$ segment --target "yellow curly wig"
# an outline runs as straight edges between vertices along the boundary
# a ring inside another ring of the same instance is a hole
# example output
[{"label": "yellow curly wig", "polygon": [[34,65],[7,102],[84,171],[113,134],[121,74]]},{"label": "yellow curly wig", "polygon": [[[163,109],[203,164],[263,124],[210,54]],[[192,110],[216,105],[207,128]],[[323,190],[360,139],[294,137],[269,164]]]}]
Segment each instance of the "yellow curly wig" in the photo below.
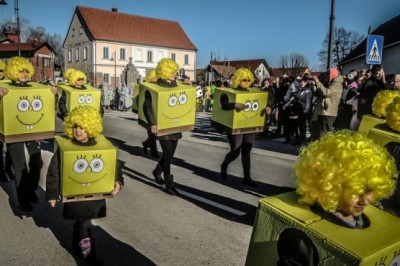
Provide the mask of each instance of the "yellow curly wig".
[{"label": "yellow curly wig", "polygon": [[393,99],[392,103],[387,106],[386,111],[386,122],[389,127],[398,132],[400,132],[400,97],[397,97]]},{"label": "yellow curly wig", "polygon": [[28,59],[21,57],[12,57],[8,62],[5,68],[5,75],[10,79],[16,82],[19,78],[19,73],[25,69],[28,73],[28,79],[30,79],[34,73],[34,68],[32,64]]},{"label": "yellow curly wig", "polygon": [[248,82],[245,88],[246,89],[251,86],[251,85],[254,81],[254,76],[251,70],[250,70],[246,68],[239,68],[234,74],[232,78],[232,88],[237,88],[242,80],[244,79],[248,79],[251,81],[249,82]]},{"label": "yellow curly wig", "polygon": [[0,70],[4,70],[6,66],[5,62],[2,60],[0,60]]},{"label": "yellow curly wig", "polygon": [[169,58],[165,58],[161,60],[160,61],[155,69],[156,75],[156,77],[159,78],[166,80],[170,78],[172,74],[177,73],[179,69],[179,66],[176,62]]},{"label": "yellow curly wig", "polygon": [[69,77],[72,72],[77,71],[73,68],[67,68],[64,73],[63,76],[64,79],[69,80]]},{"label": "yellow curly wig", "polygon": [[68,138],[73,139],[73,129],[76,125],[86,130],[88,136],[94,138],[98,136],[103,130],[102,122],[101,117],[99,111],[94,108],[90,106],[84,105],[79,105],[72,110],[64,120],[64,131]]},{"label": "yellow curly wig", "polygon": [[378,201],[389,196],[393,193],[395,187],[397,175],[396,167],[394,161],[385,148],[376,144],[361,133],[353,133],[347,130],[343,130],[334,133],[330,132],[326,134],[316,141],[311,143],[307,146],[303,147],[297,160],[294,165],[297,188],[296,191],[299,196],[299,202],[308,205],[319,204],[325,211],[334,212],[339,208],[341,200],[349,200],[363,194],[369,190],[373,190],[374,201]]},{"label": "yellow curly wig", "polygon": [[77,70],[73,71],[72,71],[69,76],[68,83],[73,86],[75,86],[78,79],[83,78],[84,80],[84,84],[86,84],[87,80],[86,74],[81,71]]},{"label": "yellow curly wig", "polygon": [[386,108],[391,102],[392,104],[393,99],[397,97],[400,97],[400,91],[388,90],[381,90],[375,97],[372,104],[372,110],[375,115],[379,117],[386,117]]},{"label": "yellow curly wig", "polygon": [[156,75],[156,71],[155,70],[151,70],[147,75],[145,81],[148,82],[153,82],[157,79]]}]

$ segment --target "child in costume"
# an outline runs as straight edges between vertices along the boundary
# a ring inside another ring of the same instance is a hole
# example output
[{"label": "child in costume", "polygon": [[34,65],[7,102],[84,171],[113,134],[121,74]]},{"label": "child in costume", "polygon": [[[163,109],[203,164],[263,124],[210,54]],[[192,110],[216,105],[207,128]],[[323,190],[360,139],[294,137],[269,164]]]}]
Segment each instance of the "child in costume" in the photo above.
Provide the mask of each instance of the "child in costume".
[{"label": "child in costume", "polygon": [[[63,215],[65,219],[70,219],[76,221],[73,228],[72,245],[73,249],[80,252],[88,263],[93,263],[97,261],[91,230],[91,219],[106,217],[106,203],[105,199],[99,199],[97,200],[66,202],[63,205]],[[64,130],[66,135],[70,138],[72,143],[83,148],[97,144],[96,138],[103,130],[100,114],[96,109],[90,106],[76,106],[65,119],[64,124]],[[47,174],[46,187],[46,198],[53,208],[61,195],[60,186],[61,179],[60,172],[60,153],[58,149],[52,157]],[[111,193],[115,195],[123,188],[123,177],[117,167],[117,173],[115,179],[114,189]]]},{"label": "child in costume", "polygon": [[[17,194],[20,206],[23,211],[32,211],[33,209],[32,203],[38,202],[38,198],[34,191],[38,188],[40,173],[43,163],[41,156],[41,148],[39,140],[34,140],[32,141],[27,141],[11,143],[7,144],[7,149],[9,150],[10,156],[11,164],[15,172],[15,177],[17,190]],[[31,77],[34,73],[34,69],[31,63],[26,58],[20,57],[12,57],[8,62],[5,68],[5,74],[11,81],[11,86],[26,88],[27,89],[32,88],[32,85],[28,84]],[[24,156],[24,147],[26,147],[30,157],[28,165]],[[56,87],[51,87],[50,91],[55,95],[57,91]]]},{"label": "child in costume", "polygon": [[[173,180],[174,178],[171,172],[171,162],[175,152],[179,139],[183,137],[181,133],[173,133],[166,135],[157,137],[161,146],[163,154],[156,167],[152,173],[157,183],[162,184],[165,182],[165,192],[171,195],[177,195]],[[168,58],[163,58],[158,64],[156,68],[157,84],[162,87],[168,88],[177,87],[178,85],[176,81],[177,77],[177,73],[179,69],[179,65],[173,60]],[[151,104],[152,101],[150,92],[146,91],[143,107],[143,111],[151,131],[155,135],[157,134],[158,130]],[[161,175],[164,173],[164,181]]]},{"label": "child in costume", "polygon": [[[66,74],[65,72],[65,77],[67,77],[69,85],[75,89],[80,90],[86,90],[85,83],[86,85],[87,80],[86,75],[82,72],[78,70],[71,69],[67,69]],[[68,110],[66,105],[67,101],[67,97],[65,91],[62,91],[62,95],[58,101],[58,105],[60,112],[60,116],[63,121],[68,114]]]},{"label": "child in costume", "polygon": [[[251,160],[250,155],[256,133],[252,133],[236,134],[227,133],[227,137],[230,145],[230,151],[226,155],[224,160],[221,165],[221,176],[224,180],[228,178],[227,171],[228,165],[233,161],[242,153],[242,164],[244,175],[243,184],[254,187],[258,186],[256,182],[251,178],[250,174],[250,170]],[[248,69],[244,68],[239,68],[234,74],[232,80],[232,88],[236,90],[242,91],[246,91],[251,85],[254,81],[254,76],[252,72]],[[232,112],[234,110],[237,112],[243,111],[245,108],[245,104],[241,103],[229,102],[228,94],[222,93],[219,100],[221,104],[223,110]]]},{"label": "child in costume", "polygon": [[395,163],[385,148],[380,146],[361,134],[344,130],[333,133],[327,133],[318,140],[301,149],[298,159],[295,163],[295,173],[297,185],[296,191],[299,196],[299,202],[310,205],[311,209],[323,218],[336,224],[351,228],[361,229],[368,227],[370,222],[367,216],[363,213],[365,208],[371,203],[377,202],[390,196],[394,191],[397,175]]}]

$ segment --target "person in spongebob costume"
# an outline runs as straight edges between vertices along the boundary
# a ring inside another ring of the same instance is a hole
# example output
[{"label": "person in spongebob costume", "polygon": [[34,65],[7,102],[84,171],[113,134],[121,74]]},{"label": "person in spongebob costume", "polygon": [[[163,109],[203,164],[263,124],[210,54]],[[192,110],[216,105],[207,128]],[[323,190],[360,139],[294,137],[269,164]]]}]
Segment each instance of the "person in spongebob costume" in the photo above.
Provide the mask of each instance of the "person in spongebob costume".
[{"label": "person in spongebob costume", "polygon": [[311,209],[327,220],[346,227],[362,229],[369,226],[370,222],[363,212],[370,203],[376,203],[383,199],[387,198],[394,192],[397,176],[397,172],[394,160],[385,148],[375,143],[362,134],[344,130],[326,134],[318,140],[301,149],[300,154],[294,166],[297,187],[296,191],[299,196],[299,202],[310,205]]},{"label": "person in spongebob costume", "polygon": [[[11,180],[9,179],[14,179],[14,173],[11,166],[10,155],[9,150],[7,149],[5,158],[3,158],[3,151],[5,144],[6,143],[0,142],[0,150],[1,154],[0,161],[0,181],[3,182],[7,182]],[[5,67],[6,65],[3,60],[0,60],[0,82],[5,82],[7,81],[6,77],[4,73]],[[4,96],[8,93],[8,90],[4,88],[0,88],[0,98]]]},{"label": "person in spongebob costume", "polygon": [[[31,141],[25,141],[6,144],[9,151],[11,164],[15,172],[15,179],[17,192],[17,196],[21,210],[26,211],[33,211],[33,207],[32,203],[37,203],[39,200],[35,192],[38,187],[40,176],[40,174],[43,163],[41,156],[41,144],[39,140],[35,140]],[[5,68],[5,76],[11,80],[11,86],[29,89],[33,87],[29,83],[30,79],[34,73],[34,69],[32,64],[28,59],[21,57],[11,57]],[[27,163],[24,154],[25,146],[29,155],[29,162]],[[56,94],[57,91],[55,87],[51,87],[50,92]]]},{"label": "person in spongebob costume", "polygon": [[[82,255],[89,264],[97,263],[97,259],[93,237],[91,231],[91,219],[102,218],[106,216],[106,199],[98,199],[98,200],[67,202],[63,203],[63,218],[75,221],[73,228],[72,241],[72,247],[75,252]],[[90,106],[76,106],[64,120],[64,132],[72,143],[83,148],[97,144],[96,137],[99,136],[103,129],[101,117],[98,111],[94,108]],[[53,208],[59,199],[61,194],[60,187],[61,178],[60,173],[60,153],[58,149],[54,154],[50,162],[46,179],[46,198]],[[120,167],[117,167],[117,172],[115,180],[114,189],[111,193],[115,196],[122,188],[124,183]]]},{"label": "person in spongebob costume", "polygon": [[[226,155],[221,165],[221,176],[224,180],[228,178],[227,170],[230,163],[237,159],[241,153],[241,158],[244,176],[242,184],[255,187],[259,185],[252,179],[250,174],[251,158],[250,154],[256,134],[256,133],[233,134],[227,133],[227,137],[230,145],[230,151]],[[240,91],[247,91],[248,89],[254,81],[254,75],[248,68],[239,68],[234,74],[232,80],[232,89]],[[245,109],[245,104],[241,103],[229,102],[228,94],[222,93],[219,99],[214,99],[220,101],[222,109],[225,111],[231,112],[235,111],[240,112]]]},{"label": "person in spongebob costume", "polygon": [[[73,69],[67,69],[67,70],[64,75],[68,80],[69,85],[73,88],[77,90],[86,90],[85,84],[87,83],[87,78],[85,74],[81,71]],[[67,97],[65,91],[62,91],[61,97],[58,101],[58,105],[60,113],[60,117],[63,121],[68,114],[68,110],[66,105],[67,101]]]},{"label": "person in spongebob costume", "polygon": [[[322,218],[337,225],[356,230],[366,228],[371,225],[370,219],[364,214],[364,210],[369,204],[378,202],[388,197],[393,193],[397,176],[395,162],[384,147],[378,145],[361,133],[356,133],[348,130],[325,133],[321,138],[302,148],[298,158],[294,165],[295,172],[296,188],[299,203],[310,206],[311,210]],[[319,265],[319,259],[318,253],[314,244],[304,231],[291,228],[280,235],[277,242],[277,249],[279,257],[277,264],[281,266],[294,265]]]},{"label": "person in spongebob costume", "polygon": [[[173,196],[178,194],[174,184],[174,177],[171,173],[171,163],[178,144],[178,140],[183,137],[181,133],[173,133],[167,135],[156,137],[159,141],[163,153],[156,167],[152,173],[155,179],[158,184],[165,184],[165,192],[168,194]],[[174,61],[168,58],[163,58],[158,64],[156,68],[157,85],[158,85],[166,89],[176,87],[178,86],[177,81],[177,74],[180,66]],[[143,111],[149,126],[152,134],[156,135],[158,130],[151,104],[152,101],[150,92],[146,91],[145,94],[145,98],[143,106]]]}]

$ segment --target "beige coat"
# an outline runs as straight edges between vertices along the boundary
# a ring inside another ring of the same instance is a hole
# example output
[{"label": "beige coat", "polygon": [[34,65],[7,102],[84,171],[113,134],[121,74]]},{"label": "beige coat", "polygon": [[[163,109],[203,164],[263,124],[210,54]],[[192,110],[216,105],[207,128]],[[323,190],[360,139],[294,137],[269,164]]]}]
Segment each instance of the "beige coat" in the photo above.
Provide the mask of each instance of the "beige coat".
[{"label": "beige coat", "polygon": [[[343,87],[344,77],[340,75],[333,80],[328,88],[324,87],[321,82],[317,82],[316,86],[321,95],[318,99],[315,111],[318,115],[333,116],[337,116],[339,103],[340,103],[341,93],[342,95]],[[324,107],[325,104],[325,109]]]}]

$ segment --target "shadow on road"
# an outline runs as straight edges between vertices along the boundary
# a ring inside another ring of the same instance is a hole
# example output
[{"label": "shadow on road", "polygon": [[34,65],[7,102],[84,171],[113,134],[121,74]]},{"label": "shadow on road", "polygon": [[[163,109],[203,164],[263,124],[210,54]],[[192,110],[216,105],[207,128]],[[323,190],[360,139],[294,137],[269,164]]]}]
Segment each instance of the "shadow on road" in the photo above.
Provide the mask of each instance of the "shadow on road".
[{"label": "shadow on road", "polygon": [[[82,257],[74,253],[71,248],[72,230],[74,221],[64,219],[62,215],[62,205],[59,201],[54,209],[45,200],[45,191],[40,188],[36,191],[39,199],[39,203],[34,204],[34,212],[22,212],[18,206],[14,182],[8,182],[6,183],[0,183],[1,188],[8,194],[9,199],[9,203],[14,214],[23,220],[23,217],[32,218],[37,226],[50,229],[52,233],[56,238],[61,246],[74,257],[77,265],[86,265]],[[99,226],[93,226],[92,229],[93,236],[96,242],[97,257],[105,265],[143,265],[148,266],[156,265],[146,257],[129,245],[120,241],[109,234]]]}]

